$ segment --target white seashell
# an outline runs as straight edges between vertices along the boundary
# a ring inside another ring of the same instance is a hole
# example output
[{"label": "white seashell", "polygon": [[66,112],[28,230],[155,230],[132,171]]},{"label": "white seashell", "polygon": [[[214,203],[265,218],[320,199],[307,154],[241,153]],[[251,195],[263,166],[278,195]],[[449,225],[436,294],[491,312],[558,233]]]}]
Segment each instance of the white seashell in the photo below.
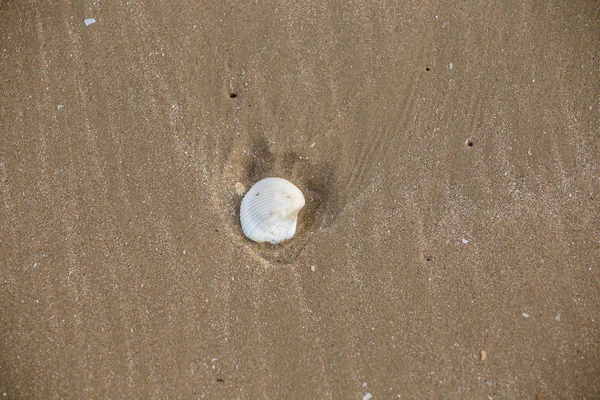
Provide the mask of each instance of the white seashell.
[{"label": "white seashell", "polygon": [[293,183],[281,178],[265,178],[256,183],[246,194],[242,200],[240,211],[240,219],[243,232],[250,239],[256,242],[268,242],[276,244],[293,237],[296,229],[298,214],[305,204],[305,199],[301,191]]}]

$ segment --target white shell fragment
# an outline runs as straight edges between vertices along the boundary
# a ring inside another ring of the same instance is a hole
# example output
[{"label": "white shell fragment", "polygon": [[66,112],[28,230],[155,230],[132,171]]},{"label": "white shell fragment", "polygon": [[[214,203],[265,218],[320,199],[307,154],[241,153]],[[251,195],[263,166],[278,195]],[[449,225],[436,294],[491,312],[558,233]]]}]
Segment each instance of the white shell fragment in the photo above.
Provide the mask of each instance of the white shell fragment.
[{"label": "white shell fragment", "polygon": [[240,212],[240,219],[243,232],[250,239],[256,242],[268,242],[276,244],[293,237],[296,229],[298,214],[305,204],[305,199],[301,191],[293,183],[281,178],[265,178],[256,183],[246,194],[242,200]]},{"label": "white shell fragment", "polygon": [[93,18],[87,18],[89,19],[84,19],[84,23],[86,27],[90,25],[95,23],[97,21]]}]

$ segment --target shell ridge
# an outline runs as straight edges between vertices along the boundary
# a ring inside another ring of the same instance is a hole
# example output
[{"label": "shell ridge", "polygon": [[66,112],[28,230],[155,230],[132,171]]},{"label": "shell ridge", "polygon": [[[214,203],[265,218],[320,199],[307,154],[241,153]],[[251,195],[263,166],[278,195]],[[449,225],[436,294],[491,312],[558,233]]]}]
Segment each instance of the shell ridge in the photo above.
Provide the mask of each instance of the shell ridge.
[{"label": "shell ridge", "polygon": [[284,210],[289,209],[289,205],[285,198],[278,199],[271,202],[262,200],[260,201],[250,201],[245,208],[245,211],[257,215],[261,213],[270,208],[274,211],[278,211],[283,208]]},{"label": "shell ridge", "polygon": [[287,235],[285,234],[289,227],[289,224],[284,223],[287,221],[282,221],[275,227],[273,237],[274,235],[274,239],[279,239],[283,240],[287,239]]}]

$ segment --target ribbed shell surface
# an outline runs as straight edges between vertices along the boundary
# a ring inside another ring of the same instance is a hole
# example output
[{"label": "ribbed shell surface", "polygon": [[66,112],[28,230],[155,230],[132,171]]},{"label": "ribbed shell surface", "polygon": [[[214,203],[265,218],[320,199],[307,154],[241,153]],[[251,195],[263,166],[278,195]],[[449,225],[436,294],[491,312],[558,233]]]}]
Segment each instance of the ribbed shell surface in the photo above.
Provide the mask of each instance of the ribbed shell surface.
[{"label": "ribbed shell surface", "polygon": [[275,244],[294,237],[296,229],[298,214],[305,204],[305,200],[301,190],[287,180],[280,178],[265,178],[258,182],[247,192],[242,201],[240,211],[240,219],[243,232],[250,239],[257,242],[268,242]]}]

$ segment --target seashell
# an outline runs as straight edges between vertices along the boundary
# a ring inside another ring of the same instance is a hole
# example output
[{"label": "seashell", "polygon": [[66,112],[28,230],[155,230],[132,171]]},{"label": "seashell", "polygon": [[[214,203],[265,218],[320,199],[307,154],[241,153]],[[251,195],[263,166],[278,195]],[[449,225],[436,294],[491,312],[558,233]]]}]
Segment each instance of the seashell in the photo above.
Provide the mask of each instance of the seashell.
[{"label": "seashell", "polygon": [[305,199],[301,191],[293,183],[281,178],[265,178],[256,183],[246,194],[242,200],[240,211],[240,218],[242,230],[247,237],[256,242],[268,242],[276,244],[293,237],[296,229],[298,214],[305,204]]}]

